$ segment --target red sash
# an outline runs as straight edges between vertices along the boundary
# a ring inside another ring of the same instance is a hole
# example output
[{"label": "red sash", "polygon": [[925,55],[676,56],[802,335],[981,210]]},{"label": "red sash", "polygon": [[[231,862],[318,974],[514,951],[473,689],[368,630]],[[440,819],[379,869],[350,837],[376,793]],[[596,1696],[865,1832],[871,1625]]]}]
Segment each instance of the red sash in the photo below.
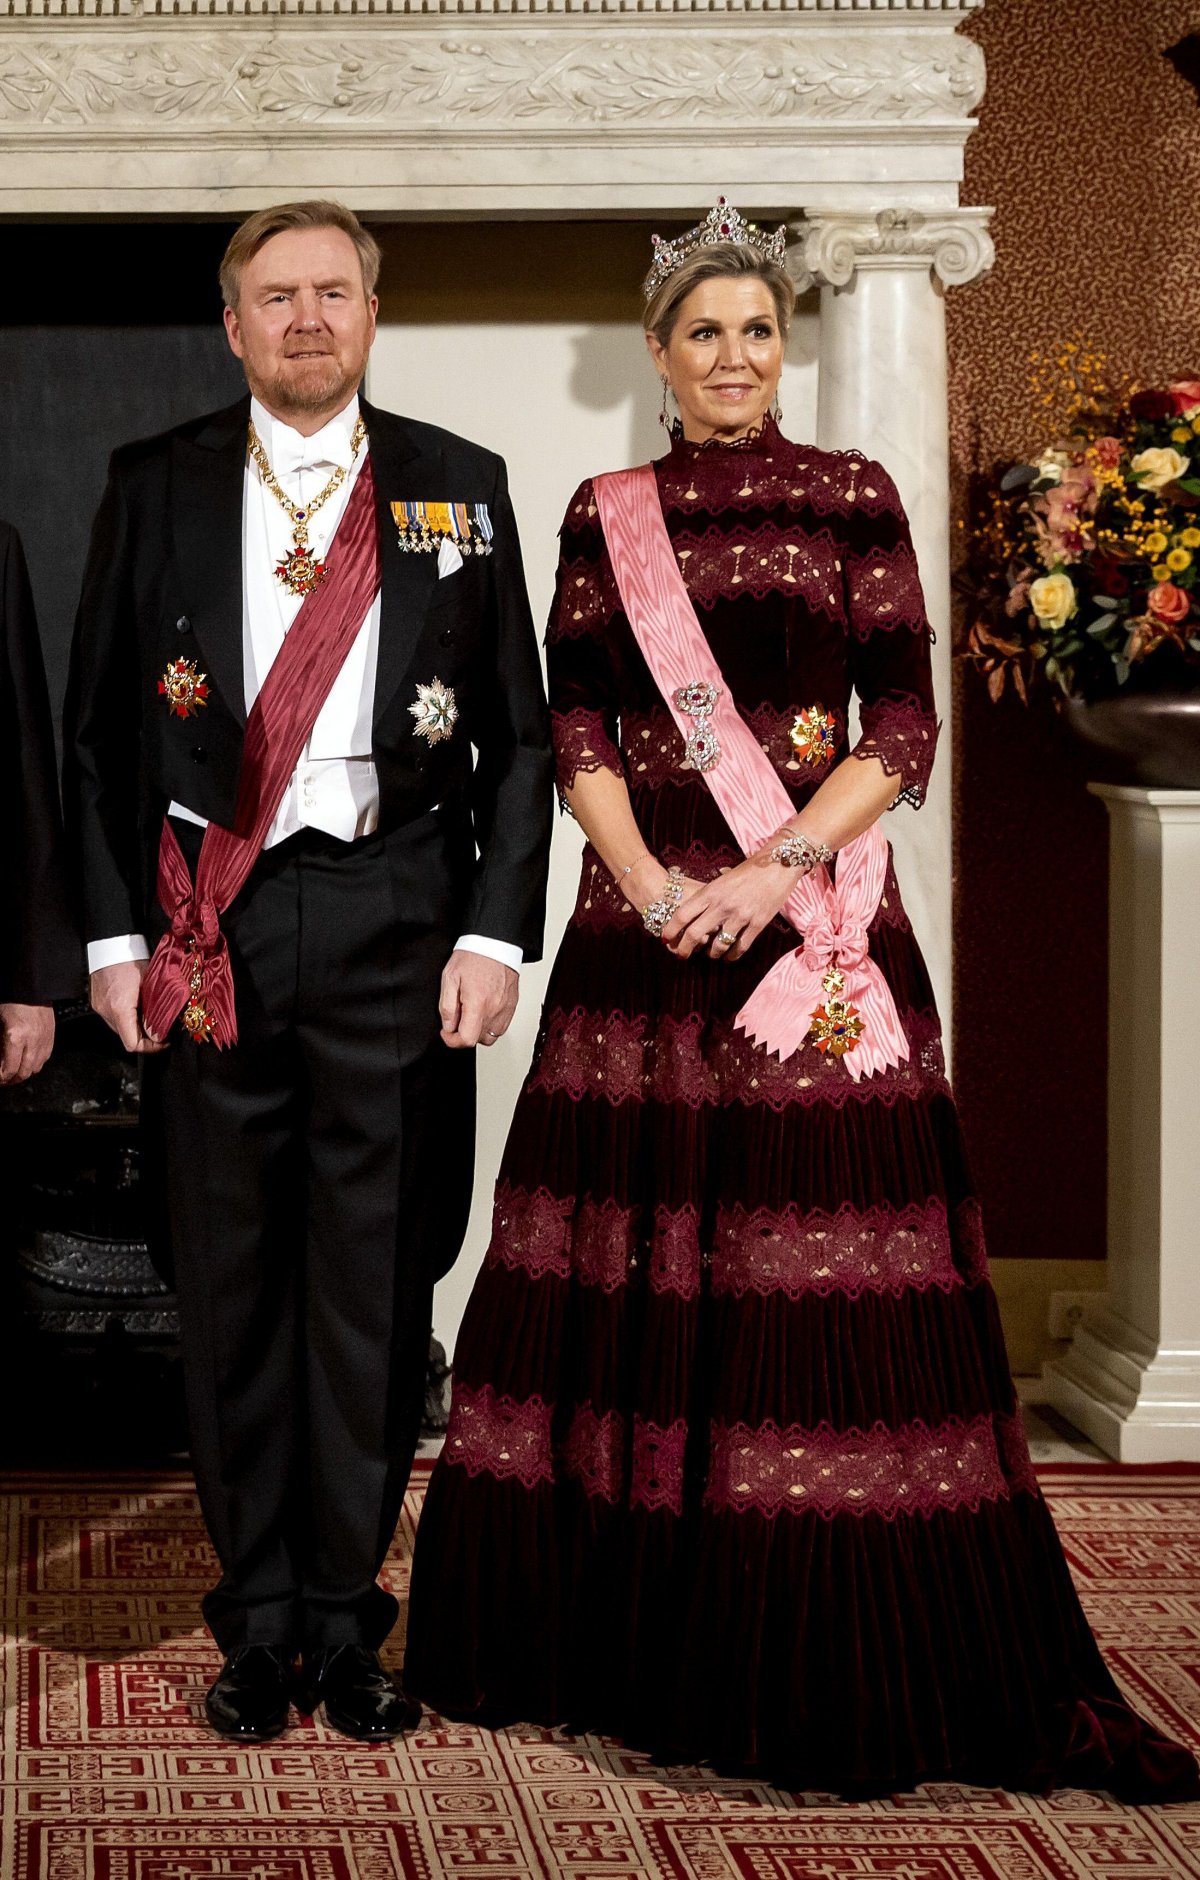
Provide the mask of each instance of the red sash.
[{"label": "red sash", "polygon": [[159,942],[141,986],[141,1008],[146,1031],[163,1039],[182,1011],[185,1031],[198,1043],[233,1044],[237,1038],[234,992],[227,945],[218,921],[244,885],[259,854],[312,728],[381,585],[373,467],[368,455],[356,479],[330,549],[325,579],[305,597],[247,718],[233,831],[210,822],[204,833],[194,884],[170,821],[164,818],[158,861],[157,894],[170,928]]}]

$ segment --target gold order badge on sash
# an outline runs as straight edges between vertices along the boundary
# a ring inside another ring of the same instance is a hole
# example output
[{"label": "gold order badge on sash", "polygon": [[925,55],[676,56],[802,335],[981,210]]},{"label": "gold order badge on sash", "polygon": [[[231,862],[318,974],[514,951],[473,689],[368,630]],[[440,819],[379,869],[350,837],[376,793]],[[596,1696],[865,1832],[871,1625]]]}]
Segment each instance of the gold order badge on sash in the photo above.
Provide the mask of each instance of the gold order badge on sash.
[{"label": "gold order badge on sash", "polygon": [[857,1007],[843,997],[845,986],[844,975],[832,964],[821,980],[827,1000],[813,1011],[809,1037],[816,1048],[828,1055],[839,1059],[857,1047],[865,1028]]},{"label": "gold order badge on sash", "polygon": [[405,552],[427,553],[439,551],[443,541],[450,541],[463,556],[492,554],[493,531],[487,504],[409,499],[391,502],[390,510],[397,529],[399,547]]}]

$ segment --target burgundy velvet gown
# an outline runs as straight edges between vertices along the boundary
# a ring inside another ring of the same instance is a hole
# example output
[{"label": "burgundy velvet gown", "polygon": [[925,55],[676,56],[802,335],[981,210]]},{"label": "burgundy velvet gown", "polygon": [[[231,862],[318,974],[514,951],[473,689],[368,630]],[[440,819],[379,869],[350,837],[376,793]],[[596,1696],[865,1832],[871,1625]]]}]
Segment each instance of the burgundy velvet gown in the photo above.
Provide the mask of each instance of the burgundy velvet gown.
[{"label": "burgundy velvet gown", "polygon": [[[946,1775],[1014,1786],[1093,1785],[1137,1801],[1199,1794],[1195,1760],[1130,1711],[1105,1668],[1078,1601],[1024,1442],[928,977],[891,869],[870,938],[911,1046],[901,1067],[858,1081],[810,1044],[782,1063],[733,1029],[734,1014],[795,933],[779,919],[740,962],[681,961],[645,933],[592,848],[585,848],[576,906],[555,963],[535,1052],[499,1173],[492,1237],[459,1337],[449,1432],[419,1522],[409,1618],[406,1685],[442,1713],[589,1727],[672,1759],[700,1760],[795,1788],[889,1788]],[[655,468],[667,526],[705,633],[733,696],[799,809],[847,750],[851,691],[861,702],[861,754],[878,757],[918,805],[936,745],[926,617],[908,529],[893,483],[878,463],[790,443],[770,424],[743,446],[675,444]],[[741,858],[654,685],[621,608],[588,482],[568,506],[547,648],[560,784],[602,766],[625,778],[646,844],[663,860],[705,880]],[[814,743],[792,740],[799,714],[829,722]]]}]

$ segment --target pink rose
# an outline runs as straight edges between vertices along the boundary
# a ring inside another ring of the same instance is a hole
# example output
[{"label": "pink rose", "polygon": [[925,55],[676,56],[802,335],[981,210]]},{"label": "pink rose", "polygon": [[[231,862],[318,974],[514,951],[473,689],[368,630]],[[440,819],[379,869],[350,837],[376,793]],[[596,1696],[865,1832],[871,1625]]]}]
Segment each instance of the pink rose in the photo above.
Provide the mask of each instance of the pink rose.
[{"label": "pink rose", "polygon": [[1122,449],[1120,442],[1117,438],[1106,435],[1095,440],[1095,449],[1098,461],[1105,470],[1117,469],[1121,459]]},{"label": "pink rose", "polygon": [[1185,380],[1173,381],[1167,389],[1172,396],[1177,413],[1189,412],[1200,406],[1200,380]]},{"label": "pink rose", "polygon": [[1151,589],[1148,596],[1148,608],[1153,615],[1167,625],[1178,625],[1190,611],[1191,601],[1188,593],[1171,582],[1163,582]]}]

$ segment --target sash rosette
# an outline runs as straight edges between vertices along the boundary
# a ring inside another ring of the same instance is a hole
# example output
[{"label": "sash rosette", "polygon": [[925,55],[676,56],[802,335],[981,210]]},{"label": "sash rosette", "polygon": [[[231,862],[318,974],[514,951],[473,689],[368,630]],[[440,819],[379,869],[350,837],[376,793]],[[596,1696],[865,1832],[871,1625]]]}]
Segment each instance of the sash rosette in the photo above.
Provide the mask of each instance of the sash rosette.
[{"label": "sash rosette", "polygon": [[232,971],[220,917],[241,891],[260,852],[312,728],[381,585],[372,460],[364,459],[329,551],[326,577],[304,599],[247,718],[233,830],[211,823],[205,829],[194,882],[170,821],[164,817],[158,860],[157,893],[169,926],[155,950],[141,987],[141,1010],[146,1031],[162,1039],[182,1013],[185,1031],[198,1043],[211,1042],[222,1048],[236,1043],[237,1029]]},{"label": "sash rosette", "polygon": [[[754,853],[795,811],[784,786],[732,700],[704,636],[678,566],[663,517],[653,467],[648,465],[596,477],[594,484],[599,515],[624,610],[653,677],[685,741],[695,734],[695,714],[684,710],[700,684],[714,687],[717,697],[706,717],[706,728],[716,739],[720,755],[700,772],[744,854]],[[775,962],[734,1020],[752,1041],[785,1060],[810,1036],[815,1008],[824,1001],[824,976],[835,967],[844,981],[841,997],[856,1007],[864,1029],[855,1047],[840,1060],[854,1079],[907,1061],[909,1049],[890,988],[868,950],[868,931],[882,897],[888,858],[888,843],[878,822],[839,852],[834,879],[823,865],[800,877],[781,911],[803,938],[801,946]]]}]

